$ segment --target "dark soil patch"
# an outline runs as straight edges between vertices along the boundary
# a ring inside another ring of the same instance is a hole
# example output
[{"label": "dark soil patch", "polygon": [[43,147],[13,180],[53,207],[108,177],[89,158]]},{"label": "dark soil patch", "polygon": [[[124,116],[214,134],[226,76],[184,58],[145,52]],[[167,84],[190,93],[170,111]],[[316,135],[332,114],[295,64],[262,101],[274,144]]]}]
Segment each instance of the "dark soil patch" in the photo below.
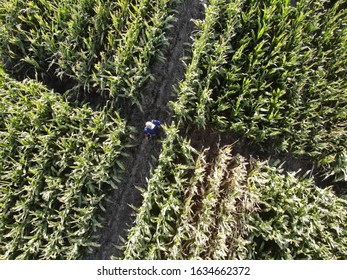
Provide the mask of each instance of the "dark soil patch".
[{"label": "dark soil patch", "polygon": [[140,191],[135,187],[146,188],[147,183],[146,179],[150,177],[151,167],[155,167],[161,150],[161,146],[159,141],[154,140],[147,141],[144,137],[142,131],[145,121],[152,119],[157,119],[169,124],[171,121],[171,115],[168,102],[175,99],[175,91],[173,87],[175,85],[184,78],[185,67],[181,59],[187,55],[190,49],[191,35],[196,27],[191,19],[197,19],[203,17],[203,8],[199,0],[185,0],[177,6],[177,21],[174,26],[168,33],[170,40],[170,46],[165,52],[166,61],[163,63],[159,62],[155,62],[152,67],[152,73],[156,79],[147,85],[143,90],[144,99],[142,105],[142,112],[136,106],[126,106],[121,109],[121,117],[127,119],[129,125],[135,127],[138,132],[138,137],[134,144],[134,146],[129,152],[131,156],[125,162],[126,173],[124,182],[109,196],[110,200],[106,205],[105,225],[98,234],[100,237],[96,242],[101,245],[90,253],[86,254],[85,259],[109,259],[113,256],[117,258],[123,258],[123,251],[121,247],[129,229],[133,224],[135,211],[129,205],[139,208],[142,202],[142,197]]}]

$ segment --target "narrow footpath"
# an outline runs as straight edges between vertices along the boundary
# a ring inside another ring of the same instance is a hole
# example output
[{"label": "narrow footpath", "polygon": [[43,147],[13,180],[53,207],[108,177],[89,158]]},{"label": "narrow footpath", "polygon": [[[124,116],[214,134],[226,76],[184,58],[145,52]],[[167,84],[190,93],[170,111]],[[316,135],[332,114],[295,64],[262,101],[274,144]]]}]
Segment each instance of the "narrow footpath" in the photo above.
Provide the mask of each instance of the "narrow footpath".
[{"label": "narrow footpath", "polygon": [[168,106],[168,102],[175,99],[176,93],[174,88],[184,77],[185,68],[181,58],[189,55],[191,40],[191,36],[196,27],[192,20],[202,18],[204,9],[200,0],[183,0],[176,9],[177,13],[176,15],[177,21],[173,23],[174,27],[167,34],[170,44],[165,52],[166,62],[157,62],[152,66],[152,70],[155,80],[148,85],[143,89],[143,93],[146,98],[143,103],[143,112],[134,107],[127,115],[122,117],[127,119],[128,125],[135,127],[139,133],[139,137],[135,141],[134,146],[129,152],[131,156],[125,161],[126,178],[124,178],[124,183],[119,186],[111,195],[110,200],[105,206],[106,210],[105,220],[105,224],[100,233],[100,237],[97,243],[101,245],[91,253],[86,255],[84,259],[103,260],[111,259],[111,257],[122,258],[123,255],[121,247],[134,220],[135,211],[130,205],[138,208],[142,201],[141,192],[135,187],[146,188],[147,180],[150,176],[151,168],[155,168],[161,149],[160,143],[156,141],[146,141],[141,133],[145,122],[151,119],[157,119],[162,121],[168,125],[171,121],[171,114]]}]

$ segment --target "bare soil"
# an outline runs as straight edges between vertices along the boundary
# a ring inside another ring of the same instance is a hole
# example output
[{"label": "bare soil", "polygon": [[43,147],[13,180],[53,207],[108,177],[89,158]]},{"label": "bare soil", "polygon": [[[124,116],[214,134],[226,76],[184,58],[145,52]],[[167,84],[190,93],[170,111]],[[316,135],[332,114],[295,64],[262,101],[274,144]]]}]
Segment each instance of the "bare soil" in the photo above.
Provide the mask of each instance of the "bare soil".
[{"label": "bare soil", "polygon": [[170,109],[168,105],[169,101],[175,100],[176,92],[174,88],[184,77],[185,68],[181,58],[189,55],[191,41],[191,36],[196,28],[192,20],[202,18],[204,9],[200,0],[183,0],[176,8],[177,13],[176,16],[177,20],[169,31],[167,35],[170,39],[170,45],[165,51],[166,62],[155,62],[152,66],[152,73],[156,79],[148,84],[143,90],[143,94],[145,98],[142,105],[142,111],[135,107],[123,110],[122,118],[127,119],[129,125],[135,127],[138,132],[138,138],[129,152],[131,156],[125,161],[126,173],[127,178],[124,178],[124,183],[112,192],[106,205],[105,223],[103,228],[99,231],[99,239],[95,241],[101,245],[93,250],[95,251],[85,254],[85,259],[104,260],[111,259],[111,257],[122,258],[123,254],[122,246],[129,230],[133,223],[135,211],[130,205],[136,208],[140,207],[142,200],[141,192],[136,187],[146,188],[148,178],[150,177],[151,167],[155,168],[161,149],[160,142],[153,140],[146,140],[142,132],[144,124],[147,120],[157,119],[167,124],[171,122],[171,117]]}]

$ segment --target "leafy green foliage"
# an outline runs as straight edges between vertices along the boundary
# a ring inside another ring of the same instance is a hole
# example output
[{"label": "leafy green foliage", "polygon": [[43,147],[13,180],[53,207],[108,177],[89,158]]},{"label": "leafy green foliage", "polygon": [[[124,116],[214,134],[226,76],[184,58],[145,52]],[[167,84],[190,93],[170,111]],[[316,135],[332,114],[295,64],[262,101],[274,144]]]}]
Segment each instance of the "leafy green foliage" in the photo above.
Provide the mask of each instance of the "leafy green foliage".
[{"label": "leafy green foliage", "polygon": [[155,57],[162,57],[159,48],[167,42],[164,33],[173,19],[172,4],[176,1],[170,0],[159,1],[137,0],[126,0],[110,1],[106,0],[54,1],[20,1],[6,0],[1,2],[0,9],[0,23],[1,27],[0,38],[0,51],[6,61],[7,69],[13,73],[32,77],[37,76],[40,80],[61,91],[69,90],[70,95],[79,97],[102,96],[116,101],[122,98],[128,99],[133,103],[139,104],[141,96],[138,89],[151,77],[149,66]]},{"label": "leafy green foliage", "polygon": [[101,214],[106,195],[112,188],[116,188],[121,176],[122,166],[121,160],[125,157],[125,148],[129,131],[124,121],[117,115],[111,116],[104,111],[95,113],[87,107],[75,108],[38,83],[31,81],[17,82],[7,77],[1,71],[0,82],[0,259],[75,259],[81,257],[84,248],[97,245],[93,243],[97,229],[101,227]]},{"label": "leafy green foliage", "polygon": [[347,10],[340,1],[328,8],[328,1],[300,1],[295,8],[290,6],[288,1],[281,0],[249,1],[240,0],[230,1],[211,0],[206,12],[206,18],[199,23],[200,30],[194,39],[191,62],[188,64],[185,79],[180,85],[179,98],[173,105],[176,116],[179,121],[188,120],[202,128],[213,124],[221,131],[231,131],[239,134],[256,144],[263,150],[279,153],[290,152],[298,156],[304,156],[312,158],[326,176],[333,176],[336,181],[346,181],[347,167],[346,162],[347,144],[347,96],[346,92],[347,82],[347,43]]}]

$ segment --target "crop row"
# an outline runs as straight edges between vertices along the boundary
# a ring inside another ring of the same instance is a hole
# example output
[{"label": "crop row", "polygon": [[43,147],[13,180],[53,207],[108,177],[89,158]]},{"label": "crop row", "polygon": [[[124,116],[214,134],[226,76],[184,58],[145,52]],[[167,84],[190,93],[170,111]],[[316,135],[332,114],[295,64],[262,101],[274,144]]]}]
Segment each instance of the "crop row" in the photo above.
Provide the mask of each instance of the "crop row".
[{"label": "crop row", "polygon": [[126,156],[125,152],[130,131],[124,120],[115,114],[112,116],[104,111],[94,112],[87,107],[77,108],[73,107],[40,84],[32,81],[17,82],[6,76],[1,69],[0,78],[0,259],[79,259],[88,247],[97,246],[94,242],[97,232],[102,223],[102,214],[105,198],[110,190],[117,187],[123,170],[122,160]]},{"label": "crop row", "polygon": [[312,178],[300,178],[294,173],[284,173],[280,168],[272,167],[266,162],[261,162],[254,159],[250,162],[239,155],[233,156],[231,146],[221,147],[216,155],[209,149],[199,152],[190,145],[189,141],[180,137],[176,126],[172,126],[166,129],[167,137],[163,143],[163,151],[160,156],[158,166],[154,171],[148,183],[148,189],[143,191],[143,204],[138,210],[134,226],[130,229],[125,248],[125,259],[311,259],[344,259],[347,255],[347,228],[346,201],[337,197],[330,189],[322,190],[316,187]]},{"label": "crop row", "polygon": [[242,0],[231,1],[211,0],[206,10],[206,18],[198,23],[199,31],[194,38],[191,61],[187,67],[184,81],[180,82],[178,102],[172,103],[177,120],[203,128],[213,125],[223,132],[233,132],[252,141],[252,144],[268,152],[285,153],[289,152],[299,156],[309,157],[326,177],[332,176],[336,181],[347,181],[347,96],[346,92],[347,82],[347,10],[344,6],[344,1],[338,1],[333,5],[328,1],[299,1],[294,8],[285,0],[246,1]]},{"label": "crop row", "polygon": [[0,52],[5,63],[6,70],[18,76],[36,78],[58,91],[68,91],[70,97],[82,99],[101,96],[105,99],[112,99],[114,104],[122,97],[140,106],[141,95],[138,90],[151,78],[149,67],[153,60],[162,58],[160,47],[166,44],[165,31],[173,20],[173,0],[150,1],[146,0],[126,0],[110,1],[106,0],[54,1],[24,1],[4,0],[0,6]]}]

